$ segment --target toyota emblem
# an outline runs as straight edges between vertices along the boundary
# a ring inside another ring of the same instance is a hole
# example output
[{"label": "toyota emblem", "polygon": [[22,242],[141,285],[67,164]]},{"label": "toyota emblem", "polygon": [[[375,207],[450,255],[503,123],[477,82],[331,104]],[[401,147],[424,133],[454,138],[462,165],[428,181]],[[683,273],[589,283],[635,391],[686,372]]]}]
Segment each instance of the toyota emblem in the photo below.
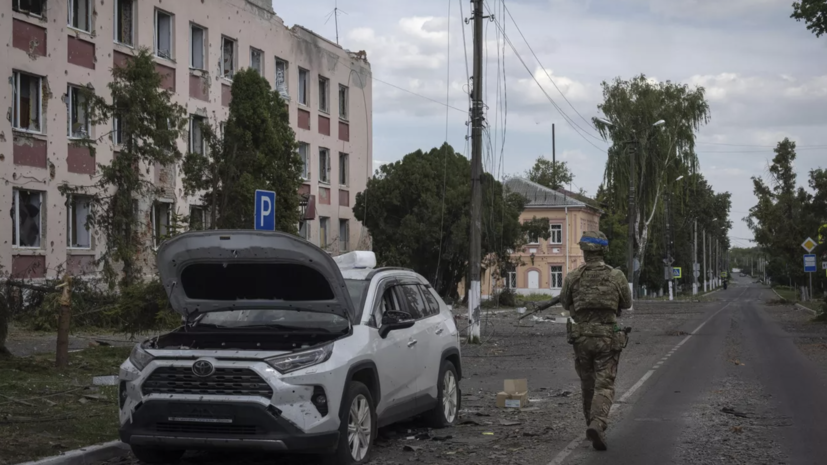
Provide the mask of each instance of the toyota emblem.
[{"label": "toyota emblem", "polygon": [[215,368],[211,362],[207,360],[198,360],[192,365],[192,370],[195,375],[201,377],[207,377],[211,375],[215,372]]}]

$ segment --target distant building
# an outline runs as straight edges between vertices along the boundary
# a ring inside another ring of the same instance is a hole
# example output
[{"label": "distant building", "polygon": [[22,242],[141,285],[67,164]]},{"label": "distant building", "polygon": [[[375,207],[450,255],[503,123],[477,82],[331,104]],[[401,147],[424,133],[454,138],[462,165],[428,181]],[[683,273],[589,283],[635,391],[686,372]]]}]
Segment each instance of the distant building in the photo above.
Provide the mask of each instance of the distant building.
[{"label": "distant building", "polygon": [[550,225],[550,236],[548,240],[540,238],[528,238],[528,243],[519,250],[515,250],[512,257],[519,265],[498,280],[492,280],[491,270],[486,270],[482,281],[483,295],[488,295],[499,288],[512,288],[519,294],[539,294],[558,295],[568,272],[583,264],[583,255],[578,243],[583,232],[589,230],[598,230],[601,211],[595,206],[573,197],[570,193],[553,190],[523,178],[517,177],[506,180],[505,185],[512,192],[518,193],[527,199],[527,206],[520,216],[520,221],[525,222],[535,218],[548,218]]},{"label": "distant building", "polygon": [[[88,208],[80,195],[68,201],[58,192],[58,185],[92,186],[97,164],[107,164],[119,148],[118,124],[90,126],[80,104],[78,87],[90,85],[100,94],[107,96],[112,67],[124,62],[139,46],[154,50],[157,71],[163,76],[163,86],[175,93],[174,100],[188,109],[191,132],[180,143],[181,152],[205,150],[197,121],[226,121],[233,75],[240,68],[256,68],[289,103],[290,122],[301,145],[305,182],[299,192],[307,196],[306,220],[300,225],[302,236],[335,254],[365,246],[367,231],[354,218],[352,208],[357,193],[363,190],[372,171],[372,72],[364,52],[352,53],[300,26],[289,27],[273,12],[270,0],[179,0],[160,3],[134,0],[7,0],[0,8],[0,36],[5,47],[0,48],[0,73],[4,77],[0,97],[7,117],[0,124],[0,204],[5,213],[0,216],[0,267],[16,276],[43,277],[62,266],[74,274],[94,272],[93,261],[103,250],[103,238],[84,228]],[[151,233],[164,236],[174,211],[204,225],[209,216],[197,196],[185,197],[177,167],[141,167],[166,193],[156,199],[139,199],[139,213]],[[104,139],[93,158],[87,150],[72,145],[72,140],[85,134]]]}]

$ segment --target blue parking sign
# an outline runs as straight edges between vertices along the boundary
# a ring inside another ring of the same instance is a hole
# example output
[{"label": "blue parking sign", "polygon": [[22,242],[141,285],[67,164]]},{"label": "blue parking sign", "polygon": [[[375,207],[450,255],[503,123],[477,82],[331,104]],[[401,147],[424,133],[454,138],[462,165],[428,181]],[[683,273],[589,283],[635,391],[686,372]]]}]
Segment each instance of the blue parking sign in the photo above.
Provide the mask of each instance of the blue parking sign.
[{"label": "blue parking sign", "polygon": [[276,197],[275,192],[260,190],[256,190],[255,195],[255,201],[254,212],[255,210],[254,227],[255,230],[265,230],[274,231],[275,229],[276,218],[275,211],[275,201]]}]

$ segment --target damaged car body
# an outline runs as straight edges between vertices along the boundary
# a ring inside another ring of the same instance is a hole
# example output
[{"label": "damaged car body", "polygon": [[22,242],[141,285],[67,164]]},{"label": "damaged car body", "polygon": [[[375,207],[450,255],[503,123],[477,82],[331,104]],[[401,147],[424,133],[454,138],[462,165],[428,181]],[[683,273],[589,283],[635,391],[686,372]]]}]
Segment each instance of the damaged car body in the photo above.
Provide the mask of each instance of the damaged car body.
[{"label": "damaged car body", "polygon": [[160,245],[157,266],[173,307],[185,323],[178,329],[138,344],[120,368],[120,435],[139,459],[150,464],[178,460],[186,449],[239,448],[263,451],[320,453],[341,465],[367,462],[379,427],[424,413],[437,428],[453,425],[459,409],[461,366],[457,328],[446,305],[421,276],[409,270],[376,268],[373,252],[353,252],[333,259],[327,252],[293,235],[256,231],[201,231],[182,234]]}]

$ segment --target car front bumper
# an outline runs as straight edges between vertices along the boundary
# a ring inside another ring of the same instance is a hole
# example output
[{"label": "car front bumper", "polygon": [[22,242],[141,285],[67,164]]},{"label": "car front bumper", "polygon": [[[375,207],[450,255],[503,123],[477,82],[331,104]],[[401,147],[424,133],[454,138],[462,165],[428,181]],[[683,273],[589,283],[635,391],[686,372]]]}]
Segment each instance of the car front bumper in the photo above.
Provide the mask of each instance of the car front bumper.
[{"label": "car front bumper", "polygon": [[325,453],[335,450],[339,439],[339,431],[320,433],[304,433],[279,415],[278,409],[248,402],[191,402],[172,400],[152,400],[144,403],[136,408],[130,421],[123,424],[119,432],[121,441],[129,445],[173,449],[241,448],[249,450]]}]

